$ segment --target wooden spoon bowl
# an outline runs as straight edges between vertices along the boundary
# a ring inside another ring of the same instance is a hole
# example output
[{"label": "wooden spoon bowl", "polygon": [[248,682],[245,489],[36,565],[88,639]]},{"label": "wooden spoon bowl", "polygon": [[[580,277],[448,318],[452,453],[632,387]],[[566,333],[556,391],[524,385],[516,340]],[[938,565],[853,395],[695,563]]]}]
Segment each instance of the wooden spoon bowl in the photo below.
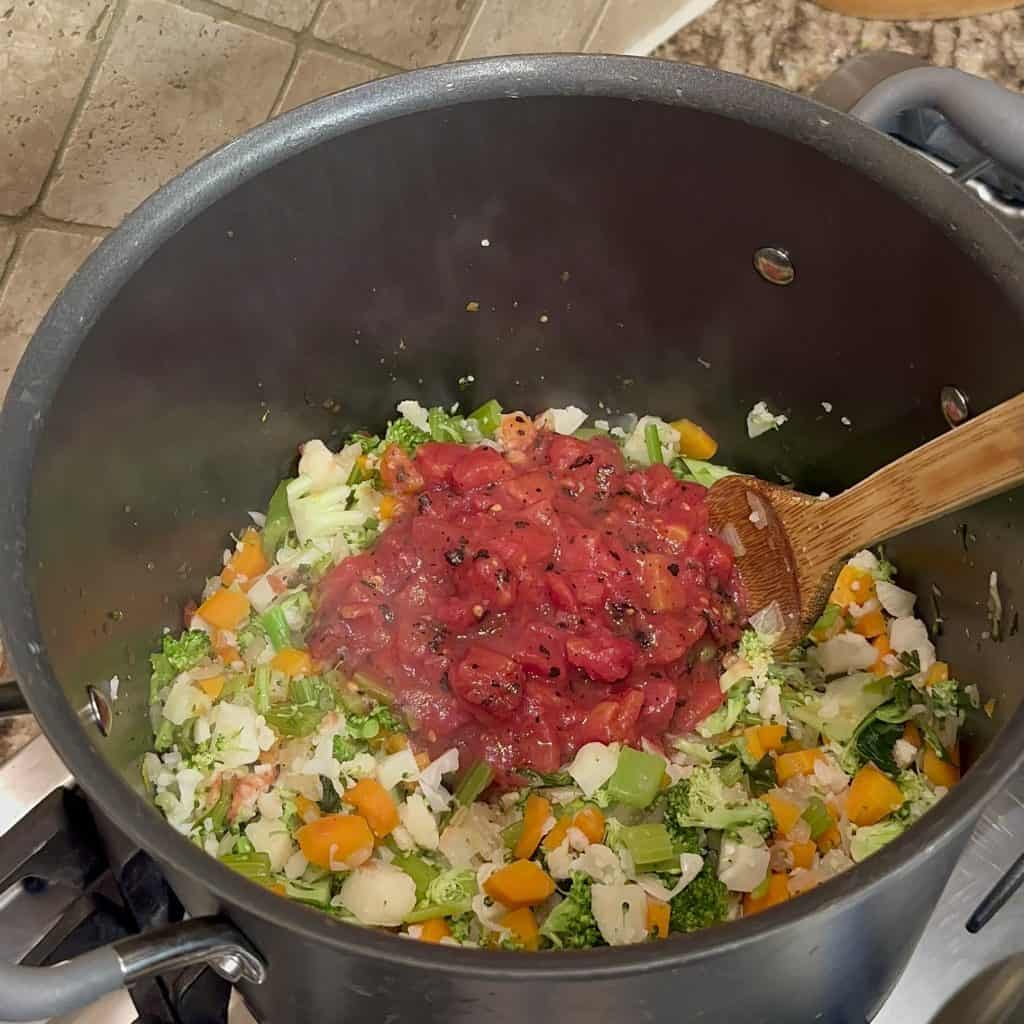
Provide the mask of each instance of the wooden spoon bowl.
[{"label": "wooden spoon bowl", "polygon": [[752,614],[776,602],[785,624],[776,649],[784,649],[799,641],[821,614],[844,556],[872,546],[952,512],[1024,483],[1024,394],[1011,399],[905,455],[833,498],[816,498],[748,476],[727,476],[714,484],[707,496],[712,527],[738,539],[737,567]]}]

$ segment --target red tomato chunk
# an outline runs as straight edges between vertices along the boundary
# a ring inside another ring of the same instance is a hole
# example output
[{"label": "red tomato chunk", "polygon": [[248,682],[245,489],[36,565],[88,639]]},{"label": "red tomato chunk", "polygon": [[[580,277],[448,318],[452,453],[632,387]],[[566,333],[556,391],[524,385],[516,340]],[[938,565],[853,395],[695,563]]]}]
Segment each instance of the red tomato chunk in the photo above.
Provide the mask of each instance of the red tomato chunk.
[{"label": "red tomato chunk", "polygon": [[709,531],[703,487],[679,483],[664,465],[628,472],[617,445],[606,439],[581,440],[540,431],[524,432],[524,443],[506,457],[494,449],[425,443],[412,459],[394,447],[382,457],[382,479],[395,494],[406,495],[397,518],[372,550],[341,562],[320,584],[310,650],[319,660],[373,676],[394,693],[420,740],[436,752],[457,745],[467,759],[486,757],[507,784],[519,768],[554,771],[587,741],[659,742],[665,732],[687,730],[720,705],[720,655],[737,641],[741,623],[731,549]]}]

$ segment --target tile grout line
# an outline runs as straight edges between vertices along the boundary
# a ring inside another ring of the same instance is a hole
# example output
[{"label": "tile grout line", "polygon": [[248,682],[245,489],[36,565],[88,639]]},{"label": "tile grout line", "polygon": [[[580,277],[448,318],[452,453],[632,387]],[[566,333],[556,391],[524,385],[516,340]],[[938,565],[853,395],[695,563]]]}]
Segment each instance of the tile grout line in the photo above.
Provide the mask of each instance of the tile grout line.
[{"label": "tile grout line", "polygon": [[303,44],[307,36],[312,34],[314,28],[328,0],[318,0],[307,23],[294,38],[294,46],[291,62],[270,106],[267,117],[273,117],[279,114],[285,97],[294,80],[300,58],[304,50]]},{"label": "tile grout line", "polygon": [[597,34],[612,4],[612,0],[604,0],[589,31],[585,35],[581,45],[581,51],[585,52],[589,51],[590,46]]},{"label": "tile grout line", "polygon": [[83,236],[103,238],[113,229],[105,226],[73,221],[66,221],[53,218],[39,210],[33,210],[17,216],[0,215],[0,226],[7,226],[19,231],[24,230],[28,231],[36,228]]},{"label": "tile grout line", "polygon": [[451,51],[447,59],[449,61],[460,60],[473,30],[479,20],[488,0],[476,0],[476,5],[475,9],[468,20],[463,30]]},{"label": "tile grout line", "polygon": [[284,42],[294,44],[298,33],[289,28],[256,18],[244,12],[226,7],[212,0],[168,0],[175,6],[209,18],[216,22],[236,25],[278,40]]},{"label": "tile grout line", "polygon": [[115,0],[103,39],[98,44],[92,64],[80,90],[65,129],[46,175],[40,187],[35,201],[26,213],[41,212],[64,156],[71,137],[79,121],[93,86],[112,44],[114,36],[123,19],[130,0]]}]

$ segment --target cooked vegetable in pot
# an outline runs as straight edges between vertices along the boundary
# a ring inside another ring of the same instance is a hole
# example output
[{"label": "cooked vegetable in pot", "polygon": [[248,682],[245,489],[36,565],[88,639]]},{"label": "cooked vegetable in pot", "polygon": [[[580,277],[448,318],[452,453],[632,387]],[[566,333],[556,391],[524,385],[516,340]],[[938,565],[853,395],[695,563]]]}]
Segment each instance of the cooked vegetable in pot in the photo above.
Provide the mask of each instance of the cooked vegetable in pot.
[{"label": "cooked vegetable in pot", "polygon": [[978,691],[949,677],[891,564],[865,550],[839,573],[829,604],[805,642],[780,661],[771,654],[778,611],[744,609],[729,542],[708,528],[704,490],[728,470],[708,462],[718,446],[696,423],[647,416],[613,427],[572,407],[529,417],[488,402],[467,416],[406,401],[383,437],[358,434],[336,454],[316,439],[303,444],[296,478],[280,482],[264,514],[239,535],[180,636],[167,635],[151,663],[155,749],[143,759],[144,779],[170,823],[234,870],[288,898],[350,920],[430,942],[527,950],[572,949],[653,941],[768,909],[822,883],[900,835],[959,779],[958,733]]}]

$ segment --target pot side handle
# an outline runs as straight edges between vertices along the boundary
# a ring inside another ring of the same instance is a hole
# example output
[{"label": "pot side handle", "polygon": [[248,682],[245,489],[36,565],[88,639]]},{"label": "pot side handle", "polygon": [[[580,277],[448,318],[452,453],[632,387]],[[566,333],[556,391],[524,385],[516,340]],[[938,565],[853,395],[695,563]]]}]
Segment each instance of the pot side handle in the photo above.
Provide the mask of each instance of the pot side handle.
[{"label": "pot side handle", "polygon": [[939,112],[957,129],[964,139],[1005,170],[1017,177],[1024,178],[1024,98],[995,83],[955,69],[927,67],[911,69],[889,77],[870,90],[850,111],[853,115],[881,130],[889,128],[900,113],[908,110],[926,108]]},{"label": "pot side handle", "polygon": [[36,1021],[58,1016],[81,1008],[112,991],[148,975],[200,963],[208,963],[231,983],[243,980],[256,984],[265,981],[266,969],[261,957],[233,925],[220,917],[201,917],[116,942],[55,966],[33,967],[0,964],[0,1021]]}]

